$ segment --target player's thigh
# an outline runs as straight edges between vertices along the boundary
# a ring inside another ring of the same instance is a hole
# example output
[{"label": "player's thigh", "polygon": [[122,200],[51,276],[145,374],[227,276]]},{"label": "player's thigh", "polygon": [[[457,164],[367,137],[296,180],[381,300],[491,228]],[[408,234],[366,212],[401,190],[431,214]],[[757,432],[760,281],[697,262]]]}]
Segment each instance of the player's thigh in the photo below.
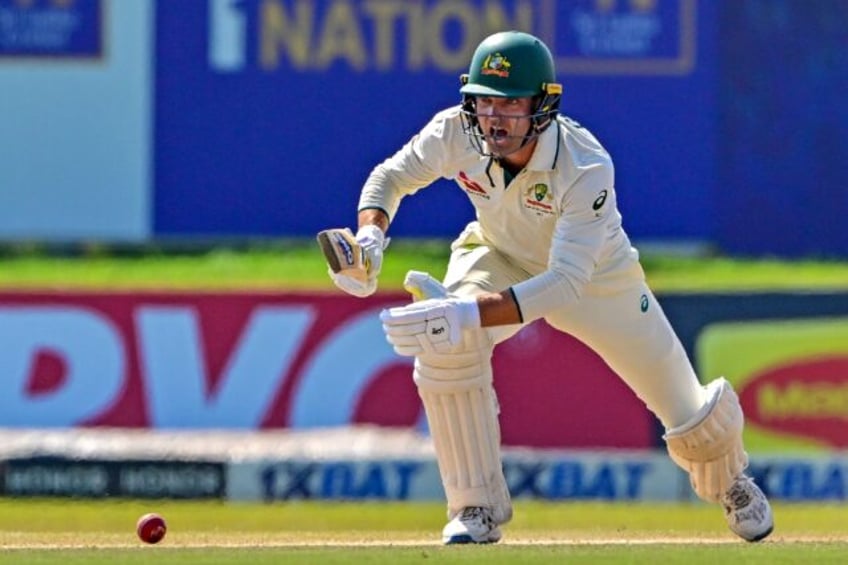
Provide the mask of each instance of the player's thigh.
[{"label": "player's thigh", "polygon": [[652,293],[643,285],[635,284],[630,289],[613,294],[596,295],[584,294],[578,302],[566,309],[553,312],[545,318],[554,327],[571,334],[590,346],[610,364],[619,364],[617,360],[627,361],[621,364],[635,364],[638,360],[641,365],[653,365],[674,349],[677,339]]},{"label": "player's thigh", "polygon": [[546,318],[551,325],[576,337],[595,351],[628,385],[667,426],[674,426],[695,413],[702,403],[702,390],[687,355],[662,309],[647,285],[641,283],[617,294],[594,296],[585,294],[573,308],[554,313]]},{"label": "player's thigh", "polygon": [[[459,247],[452,252],[444,280],[444,284],[450,293],[459,296],[469,296],[489,292],[500,292],[529,277],[528,273],[512,264],[499,252],[485,245]],[[487,328],[495,343],[501,342],[513,335],[523,326],[519,324]]]}]

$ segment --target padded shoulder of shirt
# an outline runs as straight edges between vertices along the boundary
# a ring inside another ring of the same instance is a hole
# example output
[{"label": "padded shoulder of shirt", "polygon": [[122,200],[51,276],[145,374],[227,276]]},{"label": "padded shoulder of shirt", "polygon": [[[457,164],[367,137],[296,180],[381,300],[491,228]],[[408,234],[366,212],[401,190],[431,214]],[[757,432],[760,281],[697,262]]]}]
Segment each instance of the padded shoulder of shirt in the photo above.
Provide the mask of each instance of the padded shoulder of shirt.
[{"label": "padded shoulder of shirt", "polygon": [[461,129],[461,120],[460,115],[461,105],[456,105],[442,110],[436,113],[425,127],[423,132],[438,137],[443,137],[446,131],[452,131],[454,124]]},{"label": "padded shoulder of shirt", "polygon": [[557,122],[563,133],[562,140],[563,145],[575,167],[583,167],[600,164],[612,164],[612,158],[597,138],[585,127],[566,117],[559,116]]}]

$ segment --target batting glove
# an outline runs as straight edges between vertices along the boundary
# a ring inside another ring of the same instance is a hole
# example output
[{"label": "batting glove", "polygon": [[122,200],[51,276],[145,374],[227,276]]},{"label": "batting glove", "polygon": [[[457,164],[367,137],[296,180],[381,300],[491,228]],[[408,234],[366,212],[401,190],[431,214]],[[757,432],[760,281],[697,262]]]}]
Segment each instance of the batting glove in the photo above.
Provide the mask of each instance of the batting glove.
[{"label": "batting glove", "polygon": [[387,340],[398,354],[405,356],[414,356],[426,353],[446,353],[461,342],[463,330],[481,327],[479,309],[475,297],[454,298],[428,299],[410,304],[406,306],[386,309],[381,312],[380,317]]},{"label": "batting glove", "polygon": [[342,290],[352,295],[359,297],[369,296],[377,290],[377,280],[383,263],[383,251],[388,245],[390,238],[386,238],[382,230],[374,225],[366,225],[359,229],[355,237],[357,243],[361,246],[364,253],[367,272],[367,279],[362,281],[340,273],[334,273],[330,269],[329,273],[335,285]]}]

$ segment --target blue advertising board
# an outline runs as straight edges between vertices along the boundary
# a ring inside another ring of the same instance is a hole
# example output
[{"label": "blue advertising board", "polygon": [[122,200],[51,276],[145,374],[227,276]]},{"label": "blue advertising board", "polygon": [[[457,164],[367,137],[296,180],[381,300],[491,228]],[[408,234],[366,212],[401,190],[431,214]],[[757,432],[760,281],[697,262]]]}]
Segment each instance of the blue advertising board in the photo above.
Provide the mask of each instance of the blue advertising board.
[{"label": "blue advertising board", "polygon": [[103,43],[103,12],[102,0],[0,0],[0,57],[98,58],[102,55]]},{"label": "blue advertising board", "polygon": [[729,254],[758,256],[772,254],[794,257],[848,257],[848,232],[845,228],[848,201],[845,180],[848,176],[848,109],[845,99],[848,88],[848,65],[846,29],[848,2],[789,0],[748,0],[744,2],[721,1],[719,29],[722,35],[720,58],[724,63],[720,88],[719,132],[722,140],[719,155],[719,178],[716,190],[717,242]]},{"label": "blue advertising board", "polygon": [[[848,107],[843,101],[848,85],[844,30],[848,4],[799,0],[257,0],[0,0],[0,169],[5,172],[0,198],[0,237],[5,241],[89,242],[142,242],[193,239],[201,243],[247,238],[311,237],[321,228],[353,224],[360,187],[371,169],[413,136],[436,111],[459,102],[458,83],[478,42],[490,32],[510,28],[533,32],[550,45],[564,93],[562,111],[592,131],[613,155],[623,225],[635,243],[706,244],[733,256],[848,257],[848,230],[841,228],[848,205],[843,179],[848,175]],[[472,217],[473,209],[454,184],[442,180],[406,200],[392,226],[392,236],[451,237]]]},{"label": "blue advertising board", "polygon": [[[626,228],[634,238],[708,239],[712,234],[711,191],[714,181],[714,101],[715,66],[713,40],[714,10],[712,3],[683,0],[601,2],[592,0],[425,0],[421,1],[317,0],[209,0],[202,2],[156,3],[154,235],[159,238],[310,236],[324,227],[353,224],[360,187],[371,169],[414,135],[436,111],[459,102],[458,75],[466,71],[473,49],[488,33],[511,28],[535,33],[550,44],[564,91],[562,111],[593,131],[612,153],[617,169],[617,186]],[[462,192],[445,180],[405,200],[391,230],[394,236],[452,236],[472,217],[473,211]]]},{"label": "blue advertising board", "polygon": [[[231,462],[227,467],[226,498],[239,501],[352,500],[444,500],[444,493],[435,457],[431,454],[415,457],[385,454],[377,447],[372,455],[353,457],[340,456],[331,460],[324,460],[321,456],[305,457],[266,456],[260,460],[254,457]],[[688,477],[660,450],[629,451],[505,450],[503,457],[504,475],[513,499],[621,501],[676,500],[688,489]],[[335,451],[328,446],[326,452]],[[345,449],[339,445],[337,451]]]}]

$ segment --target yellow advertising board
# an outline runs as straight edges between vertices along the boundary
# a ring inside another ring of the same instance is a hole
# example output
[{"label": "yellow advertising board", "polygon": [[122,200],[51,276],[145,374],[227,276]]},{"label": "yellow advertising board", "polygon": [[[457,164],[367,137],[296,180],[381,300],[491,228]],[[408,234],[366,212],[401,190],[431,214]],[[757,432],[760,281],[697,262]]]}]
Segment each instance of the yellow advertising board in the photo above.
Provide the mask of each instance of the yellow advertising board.
[{"label": "yellow advertising board", "polygon": [[706,326],[697,339],[695,350],[699,375],[706,382],[720,376],[726,377],[736,389],[745,414],[745,443],[749,452],[778,451],[782,452],[848,448],[848,318],[803,319],[716,323]]}]

